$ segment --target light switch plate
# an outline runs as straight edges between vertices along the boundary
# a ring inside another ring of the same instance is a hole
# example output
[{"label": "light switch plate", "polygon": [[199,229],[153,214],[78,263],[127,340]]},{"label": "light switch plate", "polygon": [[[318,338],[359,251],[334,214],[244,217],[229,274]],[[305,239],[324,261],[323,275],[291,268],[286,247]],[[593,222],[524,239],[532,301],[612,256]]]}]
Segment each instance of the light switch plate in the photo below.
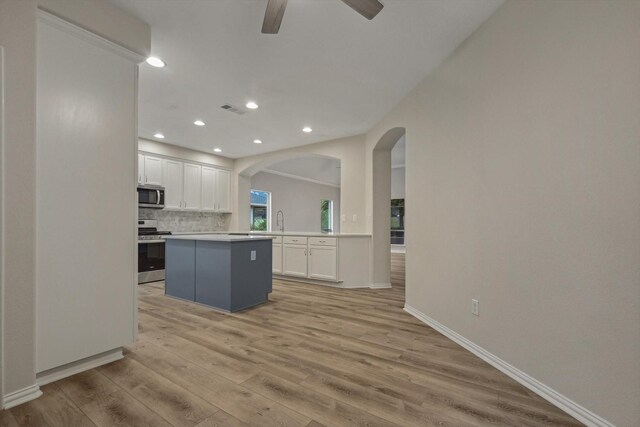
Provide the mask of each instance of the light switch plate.
[{"label": "light switch plate", "polygon": [[251,261],[255,261],[256,259],[256,252],[257,251],[253,250],[251,252]]}]

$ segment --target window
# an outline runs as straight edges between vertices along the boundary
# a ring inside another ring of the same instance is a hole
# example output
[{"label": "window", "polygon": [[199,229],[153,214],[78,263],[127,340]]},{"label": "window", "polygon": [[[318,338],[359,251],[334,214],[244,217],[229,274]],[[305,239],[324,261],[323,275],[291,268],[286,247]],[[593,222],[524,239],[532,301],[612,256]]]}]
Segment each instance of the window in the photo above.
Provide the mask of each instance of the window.
[{"label": "window", "polygon": [[321,200],[321,232],[333,232],[333,200]]},{"label": "window", "polygon": [[258,190],[251,190],[250,195],[250,229],[257,231],[270,231],[270,216],[271,194],[272,193]]}]

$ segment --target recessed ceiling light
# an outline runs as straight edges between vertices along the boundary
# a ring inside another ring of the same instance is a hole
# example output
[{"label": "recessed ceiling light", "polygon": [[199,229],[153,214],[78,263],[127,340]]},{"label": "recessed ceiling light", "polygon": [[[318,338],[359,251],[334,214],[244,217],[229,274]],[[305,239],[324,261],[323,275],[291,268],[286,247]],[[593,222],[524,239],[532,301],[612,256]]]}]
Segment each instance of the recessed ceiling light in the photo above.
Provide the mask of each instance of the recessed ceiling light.
[{"label": "recessed ceiling light", "polygon": [[159,139],[163,139],[166,137],[161,133],[157,133],[153,135],[155,136],[154,137]]},{"label": "recessed ceiling light", "polygon": [[219,153],[223,151],[219,148],[214,148],[214,150],[212,151]]},{"label": "recessed ceiling light", "polygon": [[196,120],[195,122],[194,120],[194,125],[199,126],[203,126],[206,124],[201,120]]},{"label": "recessed ceiling light", "polygon": [[303,128],[302,131],[306,133],[308,133],[312,132],[312,128],[311,128],[307,126]]},{"label": "recessed ceiling light", "polygon": [[246,103],[246,107],[250,109],[256,109],[258,108],[258,104],[252,101],[250,101]]},{"label": "recessed ceiling light", "polygon": [[146,62],[150,65],[154,67],[160,68],[165,67],[166,63],[159,58],[155,57],[150,57],[146,59]]},{"label": "recessed ceiling light", "polygon": [[263,142],[259,139],[256,139],[252,141],[256,144],[260,144]]}]

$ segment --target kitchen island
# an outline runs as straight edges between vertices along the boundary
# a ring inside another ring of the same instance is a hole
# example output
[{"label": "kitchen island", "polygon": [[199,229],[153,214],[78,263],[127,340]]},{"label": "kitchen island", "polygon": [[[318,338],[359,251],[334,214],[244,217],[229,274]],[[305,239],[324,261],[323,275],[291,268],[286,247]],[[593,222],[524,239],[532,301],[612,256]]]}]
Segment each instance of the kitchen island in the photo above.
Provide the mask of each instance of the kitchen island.
[{"label": "kitchen island", "polygon": [[166,235],[166,266],[165,295],[199,303],[230,312],[242,310],[268,301],[268,295],[272,289],[272,238],[268,236],[248,236],[221,234]]}]

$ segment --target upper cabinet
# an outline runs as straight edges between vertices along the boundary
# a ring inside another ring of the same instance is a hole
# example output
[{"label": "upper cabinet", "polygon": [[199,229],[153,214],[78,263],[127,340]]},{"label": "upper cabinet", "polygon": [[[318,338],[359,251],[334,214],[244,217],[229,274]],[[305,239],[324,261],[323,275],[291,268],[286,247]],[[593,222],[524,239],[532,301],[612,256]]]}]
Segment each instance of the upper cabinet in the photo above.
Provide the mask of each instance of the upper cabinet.
[{"label": "upper cabinet", "polygon": [[184,163],[183,199],[184,201],[183,209],[199,211],[201,208],[201,195],[202,191],[201,186],[201,166],[188,163]]},{"label": "upper cabinet", "polygon": [[161,186],[163,185],[162,166],[162,158],[144,155],[144,169],[143,184],[148,185],[154,185]]},{"label": "upper cabinet", "polygon": [[201,175],[202,179],[202,184],[201,207],[203,211],[216,211],[216,176],[217,170],[213,168],[202,166],[202,171]]},{"label": "upper cabinet", "polygon": [[[230,172],[213,167],[166,158],[161,158],[161,180],[165,189],[165,209],[230,213]],[[139,176],[144,174],[140,171]]]},{"label": "upper cabinet", "polygon": [[216,188],[217,192],[216,196],[217,206],[216,211],[223,212],[230,212],[230,175],[229,171],[223,170],[217,170],[217,183]]},{"label": "upper cabinet", "polygon": [[214,212],[230,212],[230,175],[229,171],[202,166],[202,210]]},{"label": "upper cabinet", "polygon": [[145,163],[144,165],[145,156],[141,154],[138,154],[138,184],[141,185],[144,183],[144,179],[145,167],[144,169]]},{"label": "upper cabinet", "polygon": [[165,186],[165,209],[182,209],[183,205],[183,163],[178,161],[167,159],[163,159],[163,171]]}]

